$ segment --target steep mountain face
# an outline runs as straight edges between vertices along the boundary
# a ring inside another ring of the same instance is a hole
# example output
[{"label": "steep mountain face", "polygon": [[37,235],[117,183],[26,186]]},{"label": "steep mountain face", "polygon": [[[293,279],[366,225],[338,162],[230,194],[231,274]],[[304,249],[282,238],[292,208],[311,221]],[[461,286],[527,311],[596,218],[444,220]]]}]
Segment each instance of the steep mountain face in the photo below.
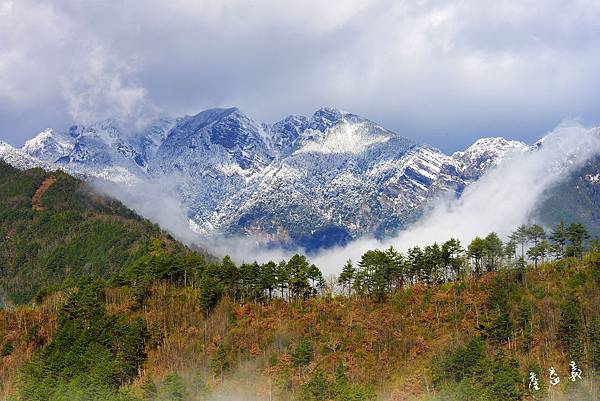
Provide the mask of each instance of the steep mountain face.
[{"label": "steep mountain face", "polygon": [[165,179],[176,183],[176,194],[188,210],[192,228],[205,235],[249,235],[261,242],[303,246],[309,250],[345,242],[365,234],[384,236],[394,232],[410,221],[427,201],[444,192],[460,194],[463,189],[511,152],[527,151],[529,147],[523,143],[499,138],[483,138],[463,152],[447,155],[434,148],[416,143],[357,115],[332,108],[319,109],[310,117],[291,115],[271,125],[258,123],[236,108],[206,110],[196,115],[175,119],[161,119],[136,134],[126,133],[112,120],[103,121],[88,127],[74,125],[66,133],[48,129],[26,143],[22,149],[0,147],[3,159],[18,166],[29,167],[36,162],[82,176],[90,176],[123,183],[133,183],[145,179]]},{"label": "steep mountain face", "polygon": [[481,176],[486,170],[494,166],[503,159],[507,153],[516,151],[521,152],[529,151],[530,147],[518,141],[510,141],[503,138],[481,138],[466,150],[462,152],[457,152],[452,156],[459,164],[464,179],[471,180],[475,180]]}]

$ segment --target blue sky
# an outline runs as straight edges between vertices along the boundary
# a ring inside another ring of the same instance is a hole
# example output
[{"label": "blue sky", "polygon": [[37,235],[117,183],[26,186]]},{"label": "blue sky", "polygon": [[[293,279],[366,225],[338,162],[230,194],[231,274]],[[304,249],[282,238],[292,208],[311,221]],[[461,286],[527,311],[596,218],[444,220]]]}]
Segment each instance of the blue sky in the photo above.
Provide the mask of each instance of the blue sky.
[{"label": "blue sky", "polygon": [[73,122],[86,123],[108,117],[119,118],[132,127],[141,126],[153,116],[193,114],[209,107],[237,106],[259,121],[273,122],[289,114],[309,114],[321,106],[334,106],[366,117],[412,139],[431,144],[449,152],[464,148],[481,136],[499,135],[532,142],[566,118],[575,118],[588,125],[600,124],[600,23],[600,1],[443,1],[339,0],[335,2],[263,0],[169,1],[60,1],[0,0],[0,138],[17,145],[46,127],[64,128]]}]

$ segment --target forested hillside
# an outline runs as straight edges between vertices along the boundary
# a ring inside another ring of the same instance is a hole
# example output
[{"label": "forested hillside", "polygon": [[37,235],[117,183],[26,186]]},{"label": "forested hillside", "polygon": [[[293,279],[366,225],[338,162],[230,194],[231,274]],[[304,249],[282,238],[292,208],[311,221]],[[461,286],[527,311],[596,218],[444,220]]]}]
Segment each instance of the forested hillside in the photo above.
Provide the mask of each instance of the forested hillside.
[{"label": "forested hillside", "polygon": [[98,195],[85,183],[61,172],[46,172],[41,169],[19,171],[0,160],[0,305],[30,301],[40,288],[62,283],[66,277],[75,278],[83,275],[96,274],[103,277],[147,253],[151,238],[160,238],[174,248],[183,251],[183,246],[173,240],[156,226],[141,218],[115,200]]},{"label": "forested hillside", "polygon": [[[505,245],[495,234],[476,239],[464,250],[457,240],[400,253],[393,249],[367,251],[356,265],[348,262],[338,280],[325,280],[318,268],[300,254],[279,263],[235,265],[229,258],[208,263],[196,253],[178,254],[159,240],[152,241],[148,253],[104,280],[90,275],[43,292],[33,305],[0,312],[1,369],[2,396],[22,400],[376,400],[598,400],[600,358],[600,250],[595,242],[589,251],[578,243],[582,226],[575,224],[558,226],[547,241],[536,226],[518,228]],[[543,261],[535,249],[546,243],[553,254],[545,253]],[[529,248],[528,258],[520,257],[520,243]],[[532,372],[536,377],[538,390],[529,386]],[[561,381],[554,386],[549,381],[557,375]]]},{"label": "forested hillside", "polygon": [[2,164],[0,188],[2,286],[9,300],[23,305],[0,308],[0,399],[25,401],[92,400],[341,400],[594,400],[600,400],[600,245],[581,223],[559,223],[549,234],[539,225],[520,226],[505,240],[493,232],[463,245],[457,238],[401,252],[393,248],[368,250],[358,261],[347,261],[338,277],[327,277],[302,254],[278,262],[235,264],[228,256],[219,261],[186,248],[115,201],[94,194],[84,183],[60,172],[48,173],[36,169],[20,172]]}]

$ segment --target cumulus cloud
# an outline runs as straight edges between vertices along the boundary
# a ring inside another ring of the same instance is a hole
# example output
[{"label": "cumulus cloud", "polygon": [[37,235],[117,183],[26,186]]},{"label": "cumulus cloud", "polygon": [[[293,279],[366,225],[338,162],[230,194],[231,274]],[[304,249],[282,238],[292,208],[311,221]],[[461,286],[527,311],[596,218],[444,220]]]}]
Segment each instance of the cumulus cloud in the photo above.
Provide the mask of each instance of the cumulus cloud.
[{"label": "cumulus cloud", "polygon": [[99,46],[94,46],[85,58],[70,66],[69,73],[61,78],[61,92],[67,102],[67,110],[74,121],[84,124],[90,124],[100,120],[111,118],[125,124],[129,131],[142,128],[158,110],[149,103],[146,89],[125,80],[124,76],[131,72],[131,68],[112,59],[105,49]]},{"label": "cumulus cloud", "polygon": [[[86,124],[109,118],[119,121],[130,131],[140,128],[153,115],[159,111],[150,100],[147,91],[136,79],[136,61],[134,57],[121,57],[102,33],[89,29],[87,22],[65,10],[67,3],[37,2],[21,1],[17,2],[2,0],[0,4],[0,90],[0,113],[4,118],[3,129],[18,129],[19,121],[24,111],[28,111],[26,118],[42,127],[58,123],[57,118],[64,123],[73,122]],[[23,140],[36,132],[21,133]],[[49,118],[47,114],[56,114]]]},{"label": "cumulus cloud", "polygon": [[218,2],[162,1],[94,2],[55,0],[45,2],[0,0],[0,135],[18,145],[37,127],[65,125],[74,119],[86,120],[113,114],[125,119],[144,114],[145,108],[152,104],[173,115],[197,112],[203,108],[236,105],[267,123],[290,113],[309,113],[322,105],[334,105],[373,119],[389,128],[448,151],[463,148],[479,136],[497,134],[533,141],[532,133],[546,131],[564,116],[581,117],[585,122],[597,123],[600,95],[596,89],[600,79],[594,68],[600,60],[599,4],[591,0],[562,1],[547,0],[542,7],[536,1],[437,1],[347,0],[336,2],[309,0],[300,2],[223,0]]}]

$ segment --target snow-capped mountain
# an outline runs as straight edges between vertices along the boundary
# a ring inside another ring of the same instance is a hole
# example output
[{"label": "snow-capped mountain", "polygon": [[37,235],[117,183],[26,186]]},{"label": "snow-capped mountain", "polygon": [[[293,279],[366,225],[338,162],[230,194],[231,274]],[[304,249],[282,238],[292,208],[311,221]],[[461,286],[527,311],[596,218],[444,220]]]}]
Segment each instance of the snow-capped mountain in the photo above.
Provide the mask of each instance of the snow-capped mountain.
[{"label": "snow-capped mountain", "polygon": [[39,133],[36,137],[35,137],[25,142],[22,150],[34,158],[50,163],[57,161],[63,157],[67,157],[73,150],[76,141],[70,136],[60,132],[58,132],[51,128],[49,128]]},{"label": "snow-capped mountain", "polygon": [[25,143],[22,149],[15,149],[6,144],[0,144],[0,157],[21,168],[37,165],[62,169],[74,174],[127,183],[142,179],[168,178],[175,182],[177,195],[187,209],[194,229],[207,235],[220,233],[250,235],[261,241],[305,246],[310,249],[340,243],[365,234],[388,235],[410,221],[429,200],[444,192],[460,194],[463,189],[510,153],[530,150],[524,143],[497,138],[483,138],[464,151],[449,155],[426,145],[420,145],[365,118],[333,108],[321,108],[311,116],[291,115],[273,124],[260,124],[236,108],[206,110],[196,115],[173,119],[160,119],[139,133],[124,132],[115,121],[108,120],[89,126],[75,125],[66,132],[47,129]]},{"label": "snow-capped mountain", "polygon": [[482,138],[478,140],[466,150],[461,152],[457,152],[453,154],[453,159],[457,160],[460,164],[460,168],[465,179],[476,179],[482,175],[486,170],[495,165],[504,158],[507,153],[516,151],[521,152],[527,151],[531,148],[524,143],[517,141],[510,141],[500,137],[493,138]]},{"label": "snow-capped mountain", "polygon": [[23,170],[37,167],[46,168],[51,168],[51,165],[44,162],[29,155],[28,153],[21,149],[15,148],[9,144],[5,142],[0,140],[0,159],[13,166],[19,169]]}]

